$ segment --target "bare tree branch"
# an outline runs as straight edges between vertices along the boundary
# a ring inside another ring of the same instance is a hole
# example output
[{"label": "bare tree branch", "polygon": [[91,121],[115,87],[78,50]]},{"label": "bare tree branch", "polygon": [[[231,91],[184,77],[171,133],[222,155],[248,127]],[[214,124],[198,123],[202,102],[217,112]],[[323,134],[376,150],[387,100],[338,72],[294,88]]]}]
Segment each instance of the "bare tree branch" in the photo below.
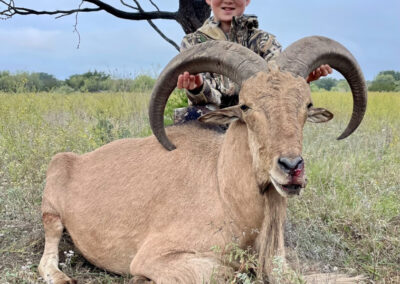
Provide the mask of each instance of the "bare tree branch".
[{"label": "bare tree branch", "polygon": [[0,11],[0,15],[3,16],[8,19],[15,15],[59,15],[57,18],[64,16],[70,15],[77,12],[97,12],[102,10],[100,7],[96,8],[86,8],[80,9],[64,10],[44,11],[40,11],[22,7],[19,7],[15,6],[14,1],[12,0],[7,3],[6,1],[2,0],[0,0],[0,3],[2,3],[6,5],[7,9]]},{"label": "bare tree branch", "polygon": [[[179,51],[180,51],[180,49],[178,45],[172,40],[165,35],[151,20],[147,20],[148,22],[153,28],[161,37],[172,45]],[[140,5],[140,4],[137,0],[133,0],[136,4],[139,11],[143,13],[144,11]]]},{"label": "bare tree branch", "polygon": [[133,6],[126,3],[122,0],[120,0],[121,3],[126,6],[130,8],[136,10],[140,10],[138,8]]},{"label": "bare tree branch", "polygon": [[[193,32],[202,25],[206,18],[210,16],[210,8],[204,0],[174,0],[179,2],[179,8],[177,12],[161,11],[153,0],[148,0],[157,11],[146,12],[140,7],[139,0],[133,0],[137,6],[128,4],[126,0],[120,0],[121,4],[135,11],[130,12],[118,9],[104,2],[106,0],[82,0],[77,9],[63,10],[38,10],[31,8],[22,7],[14,5],[17,0],[0,0],[0,19],[6,20],[11,18],[16,15],[54,15],[58,18],[68,16],[76,13],[75,20],[74,30],[78,35],[80,43],[80,37],[77,28],[77,13],[84,13],[104,11],[119,18],[130,20],[147,20],[153,28],[163,39],[167,41],[177,49],[179,49],[178,45],[161,32],[155,24],[150,20],[161,19],[173,20],[180,24],[185,33]],[[97,7],[82,7],[84,4],[94,5]]]},{"label": "bare tree branch", "polygon": [[[75,32],[78,36],[78,40],[77,49],[79,49],[80,45],[80,43],[81,39],[80,34],[77,28],[78,24],[78,12],[76,12],[75,19],[74,30],[74,34]],[[82,0],[79,6],[79,10],[80,9],[83,3],[83,2]]]},{"label": "bare tree branch", "polygon": [[84,0],[84,2],[92,3],[93,4],[97,6],[103,10],[117,17],[125,19],[134,20],[141,20],[164,19],[170,19],[175,20],[178,13],[174,12],[156,11],[152,12],[148,12],[132,13],[123,11],[115,8],[108,4],[98,0]]},{"label": "bare tree branch", "polygon": [[151,0],[149,0],[152,5],[158,10],[156,11],[160,11],[160,10],[156,4]]},{"label": "bare tree branch", "polygon": [[88,8],[65,10],[44,11],[40,11],[32,9],[21,7],[16,7],[13,0],[6,1],[4,0],[0,0],[0,3],[6,4],[6,9],[0,12],[0,15],[5,16],[5,18],[10,18],[16,14],[21,15],[62,15],[60,16],[70,15],[77,12],[95,12],[103,10],[119,18],[131,20],[142,20],[161,19],[165,19],[176,20],[177,12],[156,11],[152,12],[145,12],[135,13],[123,11],[115,8],[108,4],[98,0],[82,0],[85,2],[93,4],[97,6],[97,8]]}]

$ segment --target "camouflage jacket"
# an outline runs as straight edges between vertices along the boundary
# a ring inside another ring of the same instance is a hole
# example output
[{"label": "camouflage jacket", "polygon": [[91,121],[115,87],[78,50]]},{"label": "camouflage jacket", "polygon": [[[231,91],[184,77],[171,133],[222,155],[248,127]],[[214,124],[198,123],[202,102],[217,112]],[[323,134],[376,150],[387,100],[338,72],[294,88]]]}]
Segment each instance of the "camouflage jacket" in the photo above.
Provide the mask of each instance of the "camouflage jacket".
[{"label": "camouflage jacket", "polygon": [[[258,29],[258,21],[256,16],[245,15],[237,17],[233,17],[230,33],[226,35],[212,16],[198,30],[185,36],[181,44],[181,51],[189,48],[194,45],[211,40],[225,40],[238,43],[250,49],[268,61],[281,52],[281,46],[273,35]],[[190,105],[203,106],[209,109],[222,108],[238,104],[239,86],[227,78],[221,75],[213,73],[203,73],[204,84],[198,90],[186,91]],[[182,118],[187,115],[187,108],[175,110],[175,124],[189,119]],[[204,107],[199,108],[199,116],[204,113]]]}]

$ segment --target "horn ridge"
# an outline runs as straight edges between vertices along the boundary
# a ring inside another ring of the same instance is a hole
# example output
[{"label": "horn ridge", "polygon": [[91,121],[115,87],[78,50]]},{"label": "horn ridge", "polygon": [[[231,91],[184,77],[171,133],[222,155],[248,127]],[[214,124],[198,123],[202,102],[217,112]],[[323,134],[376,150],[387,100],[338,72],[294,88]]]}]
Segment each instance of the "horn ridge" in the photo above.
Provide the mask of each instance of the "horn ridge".
[{"label": "horn ridge", "polygon": [[277,63],[281,71],[288,71],[295,75],[307,78],[308,74],[323,64],[328,64],[333,68],[342,74],[349,84],[352,92],[353,100],[353,109],[350,121],[345,129],[338,139],[343,139],[347,137],[357,129],[361,122],[365,114],[367,105],[367,89],[364,77],[362,71],[353,55],[343,46],[339,43],[331,39],[320,36],[311,36],[299,40],[287,47],[277,59]]},{"label": "horn ridge", "polygon": [[257,54],[247,48],[235,43],[224,41],[209,41],[194,46],[182,52],[175,57],[170,62],[161,73],[153,89],[150,101],[149,112],[150,125],[154,134],[161,144],[168,150],[174,150],[176,147],[167,137],[164,126],[164,110],[168,99],[170,95],[175,88],[179,74],[187,71],[192,74],[207,72],[217,73],[225,76],[229,78],[240,85],[248,78],[260,71],[267,71],[268,67],[267,62]]}]

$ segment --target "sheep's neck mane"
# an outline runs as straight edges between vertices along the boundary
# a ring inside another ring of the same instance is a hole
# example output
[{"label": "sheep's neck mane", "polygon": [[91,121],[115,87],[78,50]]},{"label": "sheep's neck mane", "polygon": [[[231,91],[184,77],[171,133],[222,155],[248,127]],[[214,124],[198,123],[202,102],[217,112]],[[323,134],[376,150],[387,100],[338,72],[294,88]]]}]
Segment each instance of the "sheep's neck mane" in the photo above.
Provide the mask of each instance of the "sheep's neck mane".
[{"label": "sheep's neck mane", "polygon": [[287,202],[287,198],[282,197],[272,185],[270,185],[265,194],[265,198],[264,217],[260,231],[260,232],[256,240],[255,246],[259,256],[258,261],[258,276],[265,275],[269,275],[272,271],[273,265],[272,261],[277,257],[285,258],[284,239],[284,225],[286,218]]},{"label": "sheep's neck mane", "polygon": [[272,263],[265,262],[272,259],[276,256],[284,255],[283,227],[286,217],[287,199],[282,197],[271,185],[262,196],[260,192],[252,165],[252,159],[248,144],[247,126],[242,122],[238,121],[232,123],[227,132],[222,146],[220,155],[218,159],[218,179],[220,194],[223,203],[227,212],[232,218],[235,224],[239,224],[237,229],[242,231],[259,231],[257,235],[242,237],[241,241],[249,245],[254,245],[259,254],[260,267],[265,273],[265,269],[271,268]]}]

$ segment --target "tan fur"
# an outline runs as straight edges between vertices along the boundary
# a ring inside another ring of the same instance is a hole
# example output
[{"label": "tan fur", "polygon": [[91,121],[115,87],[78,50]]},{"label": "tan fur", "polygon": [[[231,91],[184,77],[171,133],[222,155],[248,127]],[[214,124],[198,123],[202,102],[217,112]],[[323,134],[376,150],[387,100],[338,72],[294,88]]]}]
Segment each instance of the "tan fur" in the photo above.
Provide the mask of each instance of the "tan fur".
[{"label": "tan fur", "polygon": [[[171,127],[167,129],[168,136],[177,147],[175,151],[166,151],[153,136],[141,139],[126,139],[115,141],[92,152],[79,156],[72,153],[56,154],[49,167],[42,208],[44,216],[58,216],[49,223],[55,224],[59,219],[67,229],[75,244],[86,258],[97,266],[116,273],[129,273],[158,283],[207,283],[217,270],[221,263],[211,251],[212,246],[223,246],[236,241],[241,247],[254,246],[260,251],[261,273],[269,275],[273,256],[284,255],[283,238],[283,225],[286,209],[286,196],[278,194],[272,185],[263,196],[259,191],[270,184],[270,175],[283,184],[288,177],[276,166],[276,158],[282,155],[291,156],[301,155],[303,126],[307,117],[307,105],[310,101],[310,90],[304,79],[294,77],[286,72],[258,73],[244,84],[240,96],[240,104],[245,104],[252,108],[245,112],[237,111],[233,115],[241,114],[224,135],[194,124]],[[55,267],[48,270],[42,265],[41,274],[52,274]],[[46,235],[52,230],[44,219]],[[46,252],[41,261],[46,262],[49,258]],[[55,257],[54,244],[51,257]]]},{"label": "tan fur", "polygon": [[58,269],[58,247],[61,236],[64,228],[62,224],[59,216],[48,213],[43,213],[42,219],[45,231],[45,246],[43,256],[41,260],[38,268],[41,275],[46,282],[51,283],[76,283],[76,281],[70,278]]},{"label": "tan fur", "polygon": [[[259,277],[271,274],[273,266],[273,259],[280,256],[285,258],[285,252],[283,234],[284,236],[284,224],[286,217],[287,199],[281,196],[280,196],[276,190],[269,190],[266,194],[266,203],[264,215],[269,217],[265,218],[261,228],[260,233],[255,243],[256,248],[259,254],[258,263],[258,273]],[[271,232],[276,232],[275,234],[271,234]]]}]

